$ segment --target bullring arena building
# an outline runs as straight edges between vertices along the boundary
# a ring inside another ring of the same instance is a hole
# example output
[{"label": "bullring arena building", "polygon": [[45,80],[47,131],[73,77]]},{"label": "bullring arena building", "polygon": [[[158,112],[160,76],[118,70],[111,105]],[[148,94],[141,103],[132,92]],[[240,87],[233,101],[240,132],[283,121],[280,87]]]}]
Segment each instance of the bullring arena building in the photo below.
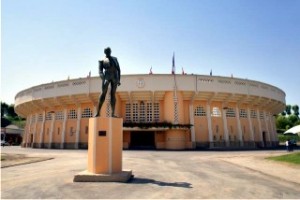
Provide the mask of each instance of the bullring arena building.
[{"label": "bullring arena building", "polygon": [[[121,75],[121,85],[117,90],[116,115],[123,118],[123,149],[145,148],[160,149],[194,149],[263,148],[276,146],[278,142],[275,125],[275,115],[284,110],[285,106],[285,93],[280,89],[269,84],[251,80],[228,77],[199,75],[159,74],[144,74],[139,75]],[[89,118],[95,114],[102,83],[100,77],[88,77],[59,81],[35,86],[18,93],[15,98],[15,110],[18,115],[27,118],[25,126],[22,147],[67,149],[88,148]],[[110,116],[110,98],[108,94],[101,110],[101,116]]]}]

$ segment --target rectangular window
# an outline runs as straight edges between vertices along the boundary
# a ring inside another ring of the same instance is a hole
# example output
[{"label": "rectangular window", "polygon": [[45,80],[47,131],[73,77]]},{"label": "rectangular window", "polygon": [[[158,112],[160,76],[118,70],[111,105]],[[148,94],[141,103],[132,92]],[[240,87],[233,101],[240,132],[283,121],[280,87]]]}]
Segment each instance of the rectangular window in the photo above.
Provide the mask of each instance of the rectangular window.
[{"label": "rectangular window", "polygon": [[221,112],[219,108],[217,107],[213,107],[211,116],[216,117],[221,117]]},{"label": "rectangular window", "polygon": [[226,117],[235,117],[235,112],[233,108],[228,108],[226,112]]},{"label": "rectangular window", "polygon": [[51,120],[52,120],[52,113],[50,112],[49,111],[46,115],[45,119],[46,121]]},{"label": "rectangular window", "polygon": [[88,134],[89,131],[88,126],[85,126],[85,134]]},{"label": "rectangular window", "polygon": [[132,106],[133,118],[133,122],[138,122],[138,104],[137,103],[133,103]]},{"label": "rectangular window", "polygon": [[240,118],[247,118],[247,111],[244,109],[240,109]]},{"label": "rectangular window", "polygon": [[75,109],[71,109],[70,111],[69,109],[68,118],[69,119],[76,119],[77,117],[77,113]]},{"label": "rectangular window", "polygon": [[90,108],[85,108],[82,113],[81,117],[84,118],[88,118],[92,117],[92,112]]},{"label": "rectangular window", "polygon": [[60,132],[60,128],[57,129],[57,133],[59,136]]},{"label": "rectangular window", "polygon": [[130,103],[126,103],[125,108],[125,121],[128,121],[126,122],[131,121],[131,107]]},{"label": "rectangular window", "polygon": [[206,116],[206,112],[204,108],[205,107],[199,106],[194,110],[194,115],[197,116]]},{"label": "rectangular window", "polygon": [[145,122],[146,121],[146,117],[145,113],[146,115],[145,108],[145,103],[142,101],[140,104],[139,109],[139,113],[140,117],[139,115],[140,120],[138,121],[142,122]]},{"label": "rectangular window", "polygon": [[61,111],[57,111],[55,114],[55,120],[63,120],[64,118],[63,112]]},{"label": "rectangular window", "polygon": [[257,118],[257,114],[255,110],[251,110],[250,114],[251,118]]},{"label": "rectangular window", "polygon": [[38,120],[39,122],[43,121],[43,115],[41,114],[38,115]]},{"label": "rectangular window", "polygon": [[149,103],[148,101],[147,106],[147,120],[145,121],[149,122],[152,122],[152,103]]},{"label": "rectangular window", "polygon": [[260,114],[260,119],[264,119],[264,113],[262,112],[258,113]]}]

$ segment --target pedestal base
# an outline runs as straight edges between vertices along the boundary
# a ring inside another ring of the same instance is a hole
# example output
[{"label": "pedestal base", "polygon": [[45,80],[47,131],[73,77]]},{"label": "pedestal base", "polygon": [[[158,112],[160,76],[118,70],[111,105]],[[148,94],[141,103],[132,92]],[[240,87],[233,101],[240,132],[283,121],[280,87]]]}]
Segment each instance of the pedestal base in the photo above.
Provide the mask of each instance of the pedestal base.
[{"label": "pedestal base", "polygon": [[107,174],[95,174],[86,170],[74,176],[73,182],[128,182],[128,181],[132,176],[132,170],[123,170],[123,171],[119,173]]}]

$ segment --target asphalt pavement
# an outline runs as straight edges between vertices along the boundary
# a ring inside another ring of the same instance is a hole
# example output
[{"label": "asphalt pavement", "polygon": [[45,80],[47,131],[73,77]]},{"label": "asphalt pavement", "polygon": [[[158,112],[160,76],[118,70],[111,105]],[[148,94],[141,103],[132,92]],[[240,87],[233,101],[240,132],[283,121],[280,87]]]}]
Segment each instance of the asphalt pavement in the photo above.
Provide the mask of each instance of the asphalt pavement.
[{"label": "asphalt pavement", "polygon": [[131,169],[135,177],[126,183],[73,182],[74,175],[87,169],[87,150],[65,150],[35,149],[16,147],[3,147],[0,152],[8,154],[24,154],[28,157],[34,157],[45,158],[44,161],[30,163],[8,167],[1,169],[1,199],[8,199],[97,199],[160,199],[183,198],[193,199],[197,198],[215,198],[246,199],[250,198],[287,199],[300,199],[300,166],[281,163],[264,159],[266,157],[276,155],[287,154],[284,150],[262,151],[129,151],[123,151],[123,169]]}]

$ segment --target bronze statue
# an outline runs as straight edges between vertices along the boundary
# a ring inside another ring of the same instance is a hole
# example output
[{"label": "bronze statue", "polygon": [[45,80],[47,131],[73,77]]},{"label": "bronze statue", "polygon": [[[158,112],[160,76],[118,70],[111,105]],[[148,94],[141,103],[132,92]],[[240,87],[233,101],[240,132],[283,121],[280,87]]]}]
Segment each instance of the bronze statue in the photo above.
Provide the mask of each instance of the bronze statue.
[{"label": "bronze statue", "polygon": [[[99,98],[99,104],[98,102],[97,112],[95,116],[96,117],[100,116],[100,114],[101,108],[104,102],[105,98],[108,88],[109,84],[111,84],[111,103],[110,101],[112,111],[111,115],[112,117],[116,117],[114,112],[115,112],[116,97],[115,96],[116,91],[117,87],[121,85],[120,80],[120,76],[121,74],[119,65],[118,61],[116,57],[111,56],[111,51],[110,47],[104,48],[104,52],[106,56],[104,59],[99,61],[99,73],[100,77],[102,80],[102,93]],[[105,69],[105,72],[103,72],[103,69]]]}]

